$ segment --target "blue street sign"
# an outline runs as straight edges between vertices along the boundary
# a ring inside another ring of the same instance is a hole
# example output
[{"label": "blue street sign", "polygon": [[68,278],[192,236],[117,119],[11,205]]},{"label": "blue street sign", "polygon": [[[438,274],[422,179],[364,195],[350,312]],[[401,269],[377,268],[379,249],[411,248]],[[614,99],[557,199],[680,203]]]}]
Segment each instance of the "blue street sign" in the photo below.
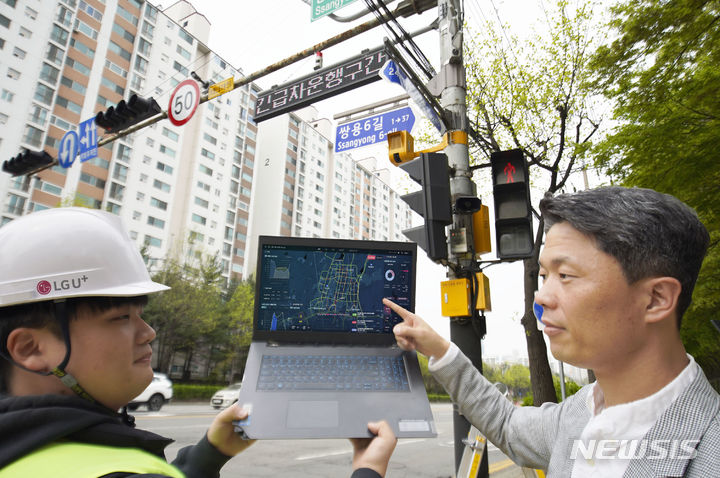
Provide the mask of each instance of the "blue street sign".
[{"label": "blue street sign", "polygon": [[396,83],[402,86],[410,97],[441,134],[445,134],[446,128],[433,108],[403,70],[391,60],[388,60],[378,73],[382,77],[391,82]]},{"label": "blue street sign", "polygon": [[410,107],[405,107],[400,109],[373,116],[341,125],[336,128],[335,152],[341,152],[355,148],[385,142],[388,133],[402,130],[411,131],[415,121],[415,117]]},{"label": "blue street sign", "polygon": [[97,126],[95,125],[94,118],[81,122],[78,127],[79,135],[79,146],[78,153],[81,163],[97,157],[98,151]]},{"label": "blue street sign", "polygon": [[65,168],[69,168],[75,160],[79,149],[79,139],[77,133],[73,130],[66,132],[61,140],[58,155],[58,161],[61,166]]}]

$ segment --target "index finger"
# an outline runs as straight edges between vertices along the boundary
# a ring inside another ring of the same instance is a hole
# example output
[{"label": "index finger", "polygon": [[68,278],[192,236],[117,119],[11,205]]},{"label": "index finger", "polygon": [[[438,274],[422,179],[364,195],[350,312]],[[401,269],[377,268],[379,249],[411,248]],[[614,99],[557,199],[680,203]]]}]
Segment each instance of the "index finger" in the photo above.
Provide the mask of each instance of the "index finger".
[{"label": "index finger", "polygon": [[410,321],[412,317],[412,313],[401,306],[398,305],[386,298],[383,298],[383,303],[390,308],[406,321]]}]

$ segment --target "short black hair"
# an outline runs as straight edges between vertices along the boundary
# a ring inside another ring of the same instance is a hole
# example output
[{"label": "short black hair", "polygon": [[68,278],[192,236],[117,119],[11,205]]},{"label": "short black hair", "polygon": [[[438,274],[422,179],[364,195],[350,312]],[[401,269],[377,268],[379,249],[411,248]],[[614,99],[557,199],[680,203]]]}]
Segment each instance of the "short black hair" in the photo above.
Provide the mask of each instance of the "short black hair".
[{"label": "short black hair", "polygon": [[674,277],[681,283],[681,292],[678,300],[677,313],[678,329],[681,323],[681,319],[691,302],[692,293],[709,243],[709,234],[693,209],[673,196],[648,189],[610,186],[546,198],[539,203],[546,231],[558,222],[567,222],[574,228],[594,240],[599,249],[615,258],[619,263],[627,281],[631,284],[641,279],[652,277]]},{"label": "short black hair", "polygon": [[[41,301],[25,304],[21,304],[0,308],[0,366],[0,394],[7,394],[7,381],[13,364],[8,360],[7,341],[8,337],[13,330],[23,327],[30,328],[47,328],[59,338],[63,337],[59,321],[56,318],[55,301]],[[147,295],[129,297],[83,297],[66,299],[66,305],[69,320],[75,320],[78,307],[89,307],[93,312],[100,313],[116,308],[130,305],[145,306],[149,300]]]}]

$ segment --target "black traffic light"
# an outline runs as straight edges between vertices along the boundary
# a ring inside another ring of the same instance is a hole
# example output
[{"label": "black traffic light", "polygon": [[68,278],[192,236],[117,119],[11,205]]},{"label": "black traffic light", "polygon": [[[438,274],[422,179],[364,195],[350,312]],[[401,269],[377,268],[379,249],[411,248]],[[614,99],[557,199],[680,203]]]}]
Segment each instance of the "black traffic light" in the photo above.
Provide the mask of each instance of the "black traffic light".
[{"label": "black traffic light", "polygon": [[429,258],[435,261],[448,258],[448,247],[445,226],[452,223],[451,197],[449,181],[449,172],[447,156],[441,153],[422,153],[417,159],[398,165],[409,174],[412,179],[421,184],[423,190],[400,196],[413,210],[425,218],[425,225],[406,230],[402,233],[426,251]]},{"label": "black traffic light", "polygon": [[534,240],[532,218],[532,209],[530,201],[529,180],[527,164],[520,149],[491,153],[492,178],[495,212],[495,224],[497,248],[497,254],[500,259],[518,259],[531,257],[533,250]]},{"label": "black traffic light", "polygon": [[45,168],[53,164],[55,161],[51,155],[44,151],[35,151],[25,150],[25,151],[10,159],[3,162],[2,170],[14,176],[26,175]]},{"label": "black traffic light", "polygon": [[95,119],[95,123],[109,132],[116,132],[125,129],[146,119],[156,115],[162,111],[159,105],[152,97],[148,98],[143,98],[133,94],[128,101],[122,100],[114,107],[110,107],[104,112],[98,112]]}]

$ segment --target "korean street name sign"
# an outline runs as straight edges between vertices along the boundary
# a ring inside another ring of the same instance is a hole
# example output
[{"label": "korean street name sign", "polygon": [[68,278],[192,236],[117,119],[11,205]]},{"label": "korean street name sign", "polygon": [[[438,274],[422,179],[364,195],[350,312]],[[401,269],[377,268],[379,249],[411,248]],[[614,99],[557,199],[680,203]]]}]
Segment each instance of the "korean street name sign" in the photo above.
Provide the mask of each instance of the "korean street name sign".
[{"label": "korean street name sign", "polygon": [[335,152],[341,152],[360,147],[386,142],[387,133],[394,132],[401,130],[411,131],[414,125],[415,117],[410,107],[406,107],[399,109],[343,124],[338,126],[336,130]]},{"label": "korean street name sign", "polygon": [[309,105],[381,79],[379,73],[388,58],[382,46],[374,50],[361,54],[337,64],[279,86],[274,87],[259,94],[255,105],[254,119],[256,123]]}]

